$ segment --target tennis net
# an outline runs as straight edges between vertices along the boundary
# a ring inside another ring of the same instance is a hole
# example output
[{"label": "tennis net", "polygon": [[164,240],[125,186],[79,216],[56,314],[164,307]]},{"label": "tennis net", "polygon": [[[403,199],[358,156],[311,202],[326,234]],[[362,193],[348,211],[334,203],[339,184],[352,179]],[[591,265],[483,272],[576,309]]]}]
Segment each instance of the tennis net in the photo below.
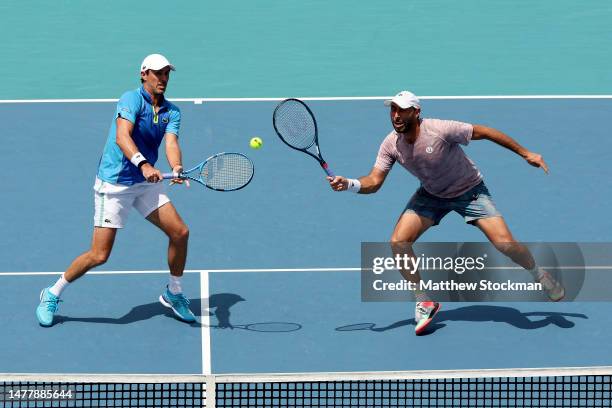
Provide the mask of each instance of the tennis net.
[{"label": "tennis net", "polygon": [[130,375],[0,375],[0,407],[150,407],[154,408],[211,407],[458,407],[612,407],[612,367],[592,367],[588,368],[457,371],[284,374],[264,375],[165,376],[161,375],[136,376]]}]

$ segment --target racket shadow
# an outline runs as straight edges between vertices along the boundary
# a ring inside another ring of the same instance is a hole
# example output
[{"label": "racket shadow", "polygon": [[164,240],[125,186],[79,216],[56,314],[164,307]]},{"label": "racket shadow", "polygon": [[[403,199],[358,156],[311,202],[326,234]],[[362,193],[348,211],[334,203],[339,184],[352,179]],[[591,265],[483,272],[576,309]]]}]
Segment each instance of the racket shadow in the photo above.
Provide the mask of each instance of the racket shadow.
[{"label": "racket shadow", "polygon": [[293,332],[301,329],[303,326],[297,323],[287,322],[258,322],[260,323],[240,324],[226,326],[214,325],[208,326],[216,329],[241,329],[249,331],[265,333],[282,333]]},{"label": "racket shadow", "polygon": [[381,332],[394,329],[401,327],[410,325],[414,326],[416,324],[414,319],[408,319],[406,320],[399,321],[387,326],[381,327],[377,327],[377,323],[359,323],[338,327],[334,330],[341,332],[352,331],[368,331]]},{"label": "racket shadow", "polygon": [[[255,323],[239,324],[232,322],[231,307],[240,302],[246,301],[239,295],[228,293],[212,294],[208,301],[209,315],[217,319],[217,324],[211,324],[209,327],[213,329],[240,329],[254,332],[269,333],[284,333],[297,331],[301,329],[303,325],[292,322],[259,322]],[[209,310],[214,309],[214,311]]]},{"label": "racket shadow", "polygon": [[[513,326],[515,328],[523,330],[531,330],[540,329],[550,325],[565,329],[575,328],[575,319],[588,319],[588,316],[581,313],[561,312],[545,312],[541,311],[527,312],[522,312],[512,307],[484,305],[473,305],[439,312],[425,334],[430,334],[446,326],[447,322],[490,322]],[[415,325],[415,319],[406,319],[384,326],[380,326],[375,323],[359,323],[336,327],[336,331],[344,332],[351,331],[366,331],[381,332]]]}]

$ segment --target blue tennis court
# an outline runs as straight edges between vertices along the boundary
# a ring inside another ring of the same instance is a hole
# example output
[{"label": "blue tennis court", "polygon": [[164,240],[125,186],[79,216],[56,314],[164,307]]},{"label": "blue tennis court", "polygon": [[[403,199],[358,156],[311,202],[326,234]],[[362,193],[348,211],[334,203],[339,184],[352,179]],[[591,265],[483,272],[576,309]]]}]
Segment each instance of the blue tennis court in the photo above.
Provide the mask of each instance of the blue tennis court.
[{"label": "blue tennis court", "polygon": [[[77,252],[87,249],[92,212],[91,197],[92,177],[75,176],[73,170],[92,175],[100,147],[98,133],[107,126],[113,103],[33,104],[5,104],[1,114],[8,135],[3,161],[25,163],[43,181],[7,185],[12,200],[3,201],[3,229],[8,236],[22,236],[24,225],[34,232],[25,239],[6,240],[3,244],[2,279],[8,312],[2,316],[3,326],[12,328],[2,337],[3,372],[168,373],[268,373],[425,370],[612,365],[605,341],[592,348],[594,339],[605,337],[611,322],[605,303],[517,304],[444,304],[432,334],[421,338],[413,336],[413,311],[410,303],[361,303],[359,273],[360,241],[387,239],[399,211],[417,185],[414,179],[396,168],[380,193],[368,197],[330,192],[319,167],[310,159],[286,148],[272,133],[270,119],[275,102],[238,102],[180,103],[185,119],[182,141],[187,162],[197,162],[203,154],[224,150],[247,151],[248,135],[261,135],[266,147],[250,153],[256,165],[256,180],[241,192],[216,193],[198,187],[170,189],[170,195],[192,231],[186,288],[193,306],[212,327],[190,327],[173,319],[156,300],[165,281],[165,240],[135,213],[119,236],[115,251],[99,273],[84,277],[65,293],[58,324],[50,330],[39,327],[32,312],[40,289],[56,278],[39,272],[60,272]],[[552,173],[547,176],[490,143],[474,141],[466,149],[482,170],[498,204],[518,238],[531,241],[605,238],[612,222],[602,217],[607,203],[598,191],[609,181],[602,178],[606,152],[605,117],[612,106],[609,99],[564,99],[460,100],[425,100],[426,116],[456,118],[503,128],[536,151],[545,151]],[[356,175],[369,172],[378,144],[387,131],[387,111],[379,100],[311,101],[311,106],[320,119],[322,146],[330,164],[341,174]],[[430,241],[483,240],[479,232],[451,215],[423,238]],[[279,321],[298,325],[297,331],[269,333],[213,326],[242,325]],[[89,130],[63,128],[51,118],[68,109],[87,123]],[[38,151],[27,147],[40,142],[40,134],[53,134],[55,138]],[[371,330],[336,330],[361,323],[375,323]],[[22,168],[7,167],[7,180],[18,180]],[[246,120],[234,124],[230,117],[238,108]],[[50,119],[27,122],[28,115]],[[567,122],[573,111],[584,117]],[[51,171],[59,172],[58,177],[44,181]],[[582,181],[600,179],[599,187]],[[417,350],[435,350],[435,357]],[[202,298],[211,307],[202,310]],[[570,214],[582,213],[579,221]],[[139,239],[139,246],[126,244]]]}]

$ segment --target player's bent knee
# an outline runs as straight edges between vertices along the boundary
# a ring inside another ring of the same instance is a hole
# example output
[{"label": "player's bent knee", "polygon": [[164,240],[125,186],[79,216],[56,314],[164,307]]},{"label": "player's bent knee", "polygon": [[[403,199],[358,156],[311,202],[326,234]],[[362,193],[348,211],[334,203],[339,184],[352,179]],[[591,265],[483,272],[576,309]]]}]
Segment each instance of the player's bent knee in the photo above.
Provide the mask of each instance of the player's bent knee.
[{"label": "player's bent knee", "polygon": [[391,247],[394,253],[406,253],[411,254],[413,251],[413,241],[407,240],[409,241],[403,240],[401,240],[394,236],[392,236],[390,241]]},{"label": "player's bent knee", "polygon": [[175,241],[187,241],[189,237],[189,232],[190,234],[189,228],[185,225],[173,232],[170,238]]},{"label": "player's bent knee", "polygon": [[520,252],[521,248],[521,244],[515,241],[514,242],[511,238],[504,241],[497,241],[493,242],[493,245],[501,252],[505,254],[510,256],[516,252]]},{"label": "player's bent knee", "polygon": [[410,234],[406,236],[401,237],[396,234],[393,234],[390,239],[390,244],[391,242],[392,246],[397,245],[410,245],[411,248],[413,242],[415,242],[417,238],[416,234]]},{"label": "player's bent knee", "polygon": [[110,255],[110,252],[91,252],[90,255],[91,262],[96,266],[102,265],[102,264],[106,263]]},{"label": "player's bent knee", "polygon": [[180,238],[181,239],[187,241],[189,237],[190,232],[188,227],[186,226],[182,229],[181,230],[179,234]]}]

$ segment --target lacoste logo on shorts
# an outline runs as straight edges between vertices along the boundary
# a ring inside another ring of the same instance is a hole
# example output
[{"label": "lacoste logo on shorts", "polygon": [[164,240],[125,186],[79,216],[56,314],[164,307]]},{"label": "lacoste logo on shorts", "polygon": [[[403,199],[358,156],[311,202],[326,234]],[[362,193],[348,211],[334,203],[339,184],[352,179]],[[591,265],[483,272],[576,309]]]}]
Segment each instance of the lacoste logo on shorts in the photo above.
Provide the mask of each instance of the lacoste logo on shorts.
[{"label": "lacoste logo on shorts", "polygon": [[429,154],[433,153],[433,148],[432,146],[428,146],[426,149],[426,152]]}]

